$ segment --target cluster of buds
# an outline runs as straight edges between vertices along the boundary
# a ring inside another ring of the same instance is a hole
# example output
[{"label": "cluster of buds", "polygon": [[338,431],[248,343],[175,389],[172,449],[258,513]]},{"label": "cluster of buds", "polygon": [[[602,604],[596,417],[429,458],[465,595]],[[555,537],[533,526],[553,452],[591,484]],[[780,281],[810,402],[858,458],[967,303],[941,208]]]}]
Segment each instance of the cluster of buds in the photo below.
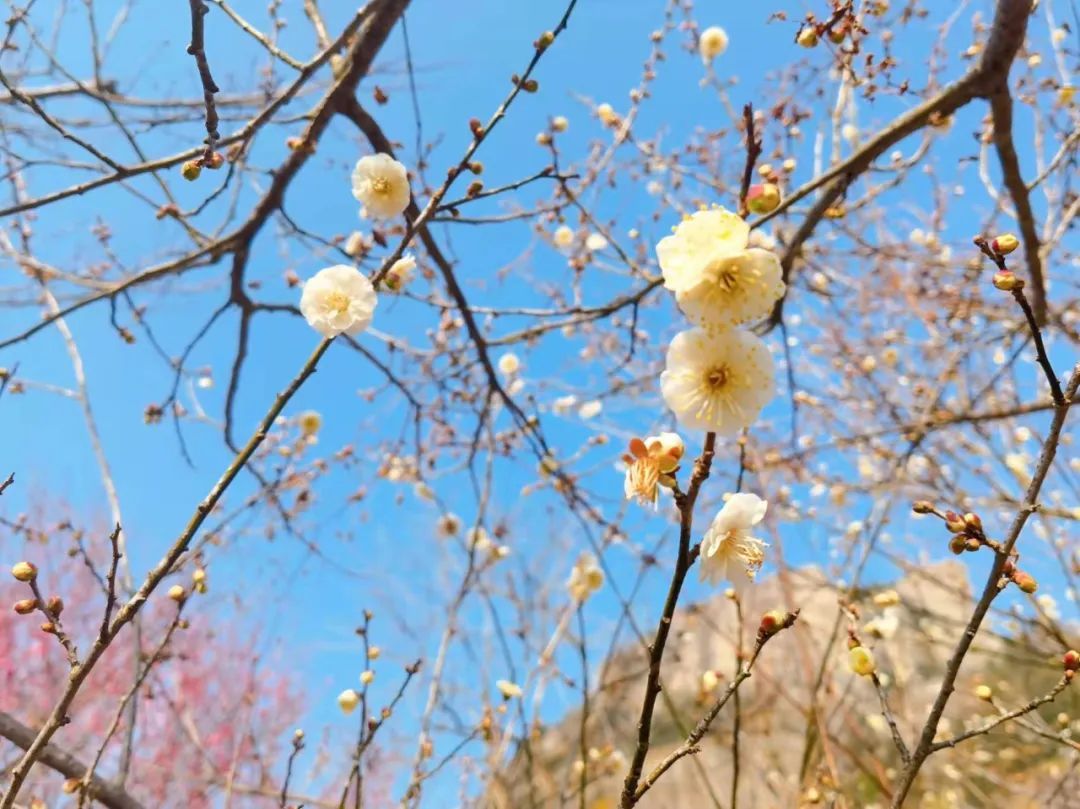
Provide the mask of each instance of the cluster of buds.
[{"label": "cluster of buds", "polygon": [[47,620],[41,624],[41,630],[49,634],[58,634],[58,621],[64,609],[64,601],[59,596],[52,596],[43,601],[37,582],[38,572],[36,566],[27,561],[20,561],[11,568],[12,576],[18,581],[29,585],[34,597],[17,600],[13,605],[13,610],[19,615],[29,615],[38,610],[44,613]]},{"label": "cluster of buds", "polygon": [[[946,528],[953,535],[949,544],[949,548],[953,553],[958,555],[968,551],[977,551],[984,545],[990,544],[985,535],[981,521],[977,514],[970,512],[961,515],[951,511],[945,511],[944,518]],[[915,511],[919,511],[918,507],[925,504],[917,503]]]},{"label": "cluster of buds", "polygon": [[207,155],[202,155],[198,157],[184,162],[181,166],[181,174],[183,178],[189,181],[194,181],[198,179],[203,168],[214,170],[221,168],[225,161],[224,156],[218,152],[214,151]]},{"label": "cluster of buds", "polygon": [[772,610],[767,612],[762,616],[757,635],[756,642],[760,645],[772,636],[783,630],[791,627],[797,619],[801,610],[797,609],[791,612],[786,612],[779,610]]}]

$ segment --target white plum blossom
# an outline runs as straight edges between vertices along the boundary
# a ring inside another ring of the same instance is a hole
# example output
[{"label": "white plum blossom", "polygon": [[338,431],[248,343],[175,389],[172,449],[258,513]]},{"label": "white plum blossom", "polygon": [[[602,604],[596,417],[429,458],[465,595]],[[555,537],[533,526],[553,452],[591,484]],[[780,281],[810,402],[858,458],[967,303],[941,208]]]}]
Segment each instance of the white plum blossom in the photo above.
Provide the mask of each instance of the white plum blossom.
[{"label": "white plum blossom", "polygon": [[568,225],[562,225],[553,232],[552,238],[555,246],[561,249],[566,249],[572,246],[574,241],[575,235],[573,230]]},{"label": "white plum blossom", "polygon": [[300,302],[300,310],[310,326],[325,337],[332,338],[344,333],[354,337],[370,326],[377,303],[377,296],[369,279],[354,267],[347,265],[336,265],[319,271],[304,284]]},{"label": "white plum blossom", "polygon": [[711,63],[716,57],[722,55],[728,47],[728,36],[725,30],[718,26],[710,26],[702,31],[699,37],[698,47],[701,58],[707,64]]},{"label": "white plum blossom", "polygon": [[385,286],[393,292],[400,292],[412,278],[416,267],[416,259],[411,255],[405,255],[394,262],[387,271],[384,280]]},{"label": "white plum blossom", "polygon": [[600,400],[592,400],[582,404],[577,411],[580,418],[587,420],[595,417],[602,411],[603,405]]},{"label": "white plum blossom", "polygon": [[352,190],[354,197],[364,205],[364,215],[377,219],[389,219],[400,215],[408,206],[410,199],[410,188],[406,167],[386,153],[379,153],[361,158],[357,163],[352,174]]},{"label": "white plum blossom", "polygon": [[775,393],[774,362],[764,342],[753,334],[735,329],[710,333],[700,329],[691,329],[677,334],[668,349],[665,369],[660,378],[662,395],[681,425],[689,429],[699,429],[725,435],[734,435],[754,422],[761,410]]},{"label": "white plum blossom", "polygon": [[501,373],[509,377],[518,373],[521,367],[521,362],[517,355],[511,352],[502,355],[498,361],[498,368]]},{"label": "white plum blossom", "polygon": [[585,244],[586,248],[594,252],[600,251],[606,249],[608,246],[608,240],[601,234],[597,232],[593,232],[587,236]]},{"label": "white plum blossom", "polygon": [[737,588],[742,584],[753,581],[765,558],[766,543],[752,534],[752,528],[761,522],[767,510],[767,502],[755,494],[737,493],[729,496],[707,530],[700,547],[700,578],[714,584],[725,579]]},{"label": "white plum blossom", "polygon": [[504,699],[519,698],[522,696],[523,692],[520,686],[513,682],[508,680],[497,680],[496,687],[502,695]]},{"label": "white plum blossom", "polygon": [[566,586],[572,599],[579,602],[585,602],[592,593],[596,591],[603,585],[604,575],[597,562],[596,557],[587,552],[580,555],[572,570]]},{"label": "white plum blossom", "polygon": [[785,290],[779,258],[771,250],[750,247],[750,226],[740,217],[722,208],[702,209],[683,220],[672,233],[657,244],[656,252],[666,288],[674,292],[680,308],[694,324],[706,328],[724,328],[762,317],[770,312]]}]

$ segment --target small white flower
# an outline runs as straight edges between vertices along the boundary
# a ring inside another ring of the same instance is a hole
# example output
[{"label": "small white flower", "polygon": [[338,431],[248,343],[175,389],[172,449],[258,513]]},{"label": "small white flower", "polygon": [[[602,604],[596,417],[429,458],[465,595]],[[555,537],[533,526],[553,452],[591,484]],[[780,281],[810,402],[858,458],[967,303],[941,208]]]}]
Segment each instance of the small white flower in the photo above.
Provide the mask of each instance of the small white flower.
[{"label": "small white flower", "polygon": [[363,233],[354,230],[347,238],[343,248],[344,252],[351,257],[355,258],[367,252],[369,248],[366,238]]},{"label": "small white flower", "polygon": [[698,45],[701,58],[706,64],[710,63],[718,56],[722,55],[727,49],[729,40],[725,30],[718,26],[711,26],[701,32]]},{"label": "small white flower", "polygon": [[575,564],[566,585],[571,597],[576,601],[583,602],[587,600],[589,596],[603,585],[604,575],[595,558],[592,554],[588,552],[581,554]]},{"label": "small white flower", "polygon": [[841,128],[841,137],[846,141],[853,143],[857,141],[859,136],[859,131],[857,127],[849,123],[843,125]]},{"label": "small white flower", "polygon": [[589,234],[585,243],[586,248],[594,252],[604,250],[609,244],[607,239],[600,233],[595,232]]},{"label": "small white flower", "polygon": [[504,680],[498,680],[495,685],[502,695],[504,699],[519,698],[523,695],[521,687],[512,681]]},{"label": "small white flower", "polygon": [[437,523],[437,531],[440,537],[447,538],[457,535],[461,529],[461,521],[459,517],[452,513],[448,512],[440,517]]},{"label": "small white flower", "polygon": [[581,419],[586,420],[593,418],[602,411],[603,405],[600,400],[592,400],[582,404],[578,410],[578,414]]},{"label": "small white flower", "polygon": [[577,402],[577,398],[574,394],[569,394],[555,399],[551,408],[552,412],[561,416],[566,415],[573,407]]},{"label": "small white flower", "polygon": [[691,329],[677,334],[668,349],[665,369],[660,378],[662,395],[680,423],[686,428],[717,432],[722,435],[733,435],[752,424],[762,409],[775,393],[774,362],[764,342],[753,334],[737,330],[709,333],[699,329]]},{"label": "small white flower", "polygon": [[752,582],[764,560],[766,543],[752,535],[751,529],[762,521],[767,509],[767,502],[754,494],[738,493],[730,495],[722,508],[713,520],[702,541],[700,551],[700,578],[714,584],[725,579],[737,587],[748,581]]},{"label": "small white flower", "polygon": [[343,333],[353,336],[363,332],[370,324],[378,301],[371,282],[355,268],[347,265],[336,265],[320,271],[304,284],[300,304],[301,311],[310,326],[325,337],[334,337]]},{"label": "small white flower", "polygon": [[888,640],[894,637],[899,627],[899,615],[896,607],[890,607],[885,609],[881,615],[871,620],[864,625],[864,631],[870,636]]},{"label": "small white flower", "polygon": [[555,246],[561,249],[566,249],[572,246],[574,241],[574,232],[568,225],[562,225],[555,230],[552,237]]},{"label": "small white flower", "polygon": [[658,261],[663,274],[665,288],[675,292],[686,291],[700,283],[710,262],[737,254],[747,247],[750,230],[749,226],[740,216],[718,207],[698,211],[684,219],[673,229],[673,233],[660,241],[656,248]]},{"label": "small white flower", "polygon": [[522,364],[516,354],[510,352],[502,355],[498,361],[498,368],[501,373],[507,376],[512,376],[518,373]]},{"label": "small white flower", "polygon": [[352,175],[352,190],[354,197],[364,205],[365,215],[378,219],[389,219],[400,215],[408,206],[410,199],[410,188],[406,167],[383,152],[361,158],[357,163]]},{"label": "small white flower", "polygon": [[400,292],[411,279],[414,273],[416,266],[416,261],[414,257],[410,255],[405,255],[394,262],[388,270],[384,278],[385,287],[394,292]]},{"label": "small white flower", "polygon": [[552,120],[552,129],[556,132],[561,133],[567,131],[569,124],[568,119],[564,116],[555,116]]}]

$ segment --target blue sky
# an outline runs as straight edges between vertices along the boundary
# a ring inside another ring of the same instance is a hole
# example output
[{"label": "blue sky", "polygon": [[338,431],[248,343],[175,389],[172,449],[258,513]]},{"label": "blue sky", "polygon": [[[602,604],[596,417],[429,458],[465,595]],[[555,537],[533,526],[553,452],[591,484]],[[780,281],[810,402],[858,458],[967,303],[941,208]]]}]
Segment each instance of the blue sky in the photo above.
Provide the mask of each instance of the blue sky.
[{"label": "blue sky", "polygon": [[[393,505],[384,485],[361,507],[343,505],[358,480],[338,471],[319,484],[319,504],[307,515],[309,534],[337,565],[328,565],[282,535],[272,545],[253,535],[211,561],[212,591],[205,610],[228,609],[233,591],[243,593],[244,615],[278,659],[311,687],[310,727],[352,728],[333,707],[333,695],[357,682],[359,648],[351,631],[364,607],[377,611],[373,640],[387,650],[375,697],[389,696],[398,681],[391,664],[433,654],[447,586],[459,573],[454,548],[433,556],[429,537],[437,511],[404,492],[404,505]],[[107,306],[93,306],[69,319],[84,355],[91,397],[120,494],[133,567],[140,572],[155,561],[229,458],[216,431],[197,423],[184,428],[195,466],[185,464],[170,425],[144,427],[142,410],[168,392],[172,376],[145,339],[128,348],[109,329]],[[489,187],[532,174],[547,161],[532,139],[554,113],[568,116],[571,129],[559,138],[564,154],[574,160],[603,132],[576,96],[624,107],[648,50],[648,34],[664,21],[661,2],[580,0],[569,29],[540,65],[538,95],[523,96],[480,154]],[[563,3],[416,0],[407,15],[425,137],[442,137],[431,158],[431,177],[466,146],[468,117],[488,118],[529,56],[532,40],[561,16]],[[57,396],[4,396],[4,467],[15,469],[20,485],[5,495],[5,509],[15,511],[38,494],[68,502],[75,513],[105,517],[106,511],[94,462],[75,404]],[[182,237],[118,187],[46,208],[35,226],[38,252],[59,266],[81,266],[99,250],[87,231],[99,215],[114,225],[113,250],[132,268],[165,258]],[[186,5],[138,3],[105,61],[105,72],[134,94],[196,96],[199,88],[186,48]],[[364,445],[398,433],[405,415],[400,401],[384,394],[371,406],[356,391],[380,384],[378,375],[352,353],[335,346],[287,412],[316,408],[326,419],[319,446]],[[795,24],[765,24],[773,6],[782,5],[793,19],[822,4],[698,2],[696,20],[726,27],[732,44],[715,66],[722,77],[740,77],[729,95],[739,105],[770,83],[770,71],[800,56],[790,42]],[[561,259],[518,224],[447,231],[471,300],[477,305],[528,303],[530,288],[511,271],[506,281],[493,278],[524,255],[537,275],[563,270]],[[366,149],[345,120],[338,120],[286,198],[286,209],[297,221],[344,234],[360,226],[347,181],[351,165]],[[284,315],[258,316],[237,409],[237,437],[244,437],[314,346],[317,338],[302,322]],[[647,133],[666,129],[665,142],[683,143],[698,127],[718,126],[724,115],[711,91],[698,86],[703,71],[697,56],[669,46],[669,59],[636,128]],[[515,553],[569,569],[551,536],[582,546],[550,497],[519,500],[520,487],[536,478],[531,464],[501,464],[495,511],[521,528],[513,540]],[[221,267],[212,267],[138,295],[160,342],[175,354],[225,295]],[[392,101],[374,112],[411,165],[415,135],[400,28],[391,36],[361,97],[377,84],[389,90]],[[664,424],[655,411],[634,402],[606,411],[593,425],[550,417],[544,425],[554,446],[576,448],[591,431],[609,430],[614,440],[589,461],[613,466],[625,438]],[[250,87],[265,54],[214,9],[207,19],[207,52],[222,91]],[[248,277],[262,282],[259,299],[294,303],[297,296],[280,281],[287,268],[305,277],[331,261],[279,240],[268,225],[256,244]],[[0,354],[0,362],[35,380],[70,385],[70,369],[58,333],[50,330]],[[199,396],[211,417],[219,419],[237,322],[232,312],[221,320],[193,356],[191,366],[210,366],[218,385]],[[671,221],[648,222],[655,203],[641,192],[604,196],[600,210],[623,229],[638,224],[647,242],[665,233]],[[579,367],[553,339],[526,355],[529,375],[586,387],[597,371]],[[375,328],[419,340],[430,325],[430,310],[404,301],[382,301]],[[785,528],[790,562],[823,561],[829,537]],[[161,155],[194,145],[203,135],[197,122],[144,139],[146,150]],[[926,42],[903,41],[894,52],[917,87],[925,80]],[[312,37],[297,3],[282,43],[301,58],[312,52]],[[73,19],[60,46],[69,67],[89,70],[80,24]],[[979,198],[947,225],[957,239],[976,231],[991,202]],[[283,159],[283,128],[258,138],[254,161],[268,168]],[[865,130],[882,123],[912,101],[886,99],[861,108]],[[936,162],[947,167],[974,150],[964,134],[935,147]],[[391,733],[407,736],[425,692],[415,687]],[[71,174],[44,170],[34,175],[30,192],[37,194],[72,183]],[[613,551],[611,563],[627,589],[636,566],[632,559]],[[602,276],[587,289],[597,302],[626,282]],[[670,333],[671,309],[648,312],[645,328]],[[24,309],[4,313],[4,336],[37,316]],[[421,641],[400,634],[393,612],[431,633]],[[233,4],[259,26],[265,21],[263,0]],[[326,3],[331,31],[343,24],[351,4]],[[954,132],[969,132],[984,112],[979,104],[960,116]],[[614,601],[600,597],[593,625],[611,625]],[[178,187],[184,206],[199,201],[209,184]],[[102,1],[94,7],[103,28],[121,4]],[[469,520],[470,498],[449,497],[450,507]],[[641,603],[654,605],[662,580],[652,577]],[[614,514],[622,482],[611,472],[609,510]],[[957,51],[970,41],[964,22],[953,29]],[[100,142],[126,160],[125,146],[112,136]],[[786,420],[786,404],[779,400],[765,415]],[[567,694],[551,698],[545,710],[557,715]],[[479,626],[486,622],[479,605],[465,614]],[[733,471],[720,466],[716,474],[730,488]],[[741,150],[731,141],[733,172],[741,162]],[[919,224],[913,205],[897,214]],[[134,184],[150,194],[156,187],[144,178]],[[666,525],[658,519],[642,524],[657,532]],[[464,671],[471,663],[463,654],[453,662]],[[487,213],[499,210],[498,203],[481,203]],[[483,671],[489,682],[507,673]]]}]

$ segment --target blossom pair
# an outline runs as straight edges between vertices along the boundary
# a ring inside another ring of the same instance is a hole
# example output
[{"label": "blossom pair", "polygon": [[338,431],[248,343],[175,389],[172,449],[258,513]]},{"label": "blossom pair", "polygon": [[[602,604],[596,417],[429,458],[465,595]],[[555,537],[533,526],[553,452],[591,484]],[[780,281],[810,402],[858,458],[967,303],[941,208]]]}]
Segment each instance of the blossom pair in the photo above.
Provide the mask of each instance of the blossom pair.
[{"label": "blossom pair", "polygon": [[767,315],[785,290],[779,259],[769,250],[749,247],[750,229],[745,220],[721,207],[700,210],[687,218],[656,246],[665,287],[675,293],[678,307],[696,327],[678,334],[670,344],[660,385],[665,400],[683,426],[731,436],[750,426],[775,392],[773,360],[764,342],[754,335],[735,327]]}]

